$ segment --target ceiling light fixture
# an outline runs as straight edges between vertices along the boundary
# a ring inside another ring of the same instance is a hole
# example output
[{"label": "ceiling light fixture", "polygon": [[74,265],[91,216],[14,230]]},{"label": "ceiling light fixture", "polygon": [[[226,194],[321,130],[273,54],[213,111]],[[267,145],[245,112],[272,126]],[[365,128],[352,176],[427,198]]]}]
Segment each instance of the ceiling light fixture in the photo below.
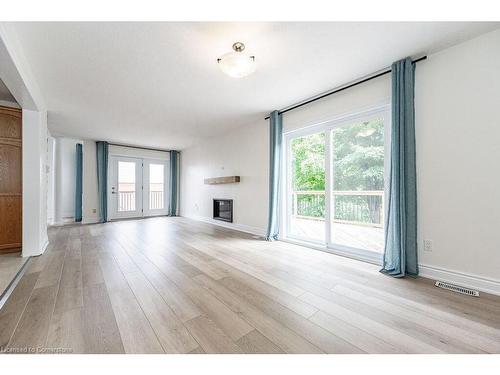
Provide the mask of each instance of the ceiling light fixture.
[{"label": "ceiling light fixture", "polygon": [[225,54],[219,58],[217,60],[219,66],[222,71],[229,76],[235,78],[239,78],[247,76],[252,73],[256,70],[255,56],[251,56],[243,52],[245,48],[244,44],[240,42],[235,42],[232,47],[235,52],[230,52]]}]

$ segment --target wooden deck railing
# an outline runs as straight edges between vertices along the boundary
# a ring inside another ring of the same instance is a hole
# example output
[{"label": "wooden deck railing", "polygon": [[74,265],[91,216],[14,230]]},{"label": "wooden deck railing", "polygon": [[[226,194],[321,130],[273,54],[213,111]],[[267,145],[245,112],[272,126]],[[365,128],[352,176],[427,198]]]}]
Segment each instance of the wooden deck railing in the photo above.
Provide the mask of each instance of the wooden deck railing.
[{"label": "wooden deck railing", "polygon": [[[333,222],[382,227],[384,222],[383,214],[384,210],[384,191],[332,191],[332,212],[331,214]],[[326,203],[325,198],[325,191],[294,191],[293,196],[292,213],[295,217],[316,220],[324,220]]]}]

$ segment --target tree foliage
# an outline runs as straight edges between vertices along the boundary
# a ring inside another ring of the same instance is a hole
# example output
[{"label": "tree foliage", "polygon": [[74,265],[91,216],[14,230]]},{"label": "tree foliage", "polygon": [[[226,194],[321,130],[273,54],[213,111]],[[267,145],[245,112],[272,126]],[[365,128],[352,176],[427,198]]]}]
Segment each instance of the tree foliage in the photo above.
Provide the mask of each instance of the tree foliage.
[{"label": "tree foliage", "polygon": [[333,178],[334,190],[383,190],[384,184],[384,137],[383,122],[380,120],[373,120],[373,121],[356,124],[339,128],[334,131],[332,137],[333,163]]},{"label": "tree foliage", "polygon": [[[357,123],[332,130],[332,164],[333,190],[348,191],[373,190],[379,191],[384,189],[384,135],[383,120],[376,119],[371,121]],[[298,191],[325,191],[325,133],[318,133],[297,138],[292,141],[292,154],[293,190]],[[372,222],[380,221],[381,197],[367,196],[337,196],[335,202],[335,217],[339,219]],[[302,214],[318,217],[324,217],[324,200],[311,195],[300,196],[298,203],[298,209],[302,208]]]}]

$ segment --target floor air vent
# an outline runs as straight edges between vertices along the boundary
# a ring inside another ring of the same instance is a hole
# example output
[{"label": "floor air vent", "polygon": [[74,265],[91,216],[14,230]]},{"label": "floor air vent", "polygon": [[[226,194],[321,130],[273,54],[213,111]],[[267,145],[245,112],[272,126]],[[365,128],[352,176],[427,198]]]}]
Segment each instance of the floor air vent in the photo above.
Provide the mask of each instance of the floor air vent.
[{"label": "floor air vent", "polygon": [[438,281],[436,281],[435,286],[441,288],[453,291],[459,293],[471,296],[479,297],[479,292],[476,290],[471,289],[456,285],[444,282]]}]

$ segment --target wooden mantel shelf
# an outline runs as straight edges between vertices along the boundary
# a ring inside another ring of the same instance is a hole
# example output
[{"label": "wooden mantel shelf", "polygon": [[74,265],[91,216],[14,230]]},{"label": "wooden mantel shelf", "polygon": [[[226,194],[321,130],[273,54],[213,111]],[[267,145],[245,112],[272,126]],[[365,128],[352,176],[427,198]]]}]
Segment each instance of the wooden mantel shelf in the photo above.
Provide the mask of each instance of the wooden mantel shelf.
[{"label": "wooden mantel shelf", "polygon": [[206,178],[204,181],[205,184],[212,184],[210,185],[216,184],[220,184],[239,183],[240,181],[240,176],[227,176],[225,177]]}]

